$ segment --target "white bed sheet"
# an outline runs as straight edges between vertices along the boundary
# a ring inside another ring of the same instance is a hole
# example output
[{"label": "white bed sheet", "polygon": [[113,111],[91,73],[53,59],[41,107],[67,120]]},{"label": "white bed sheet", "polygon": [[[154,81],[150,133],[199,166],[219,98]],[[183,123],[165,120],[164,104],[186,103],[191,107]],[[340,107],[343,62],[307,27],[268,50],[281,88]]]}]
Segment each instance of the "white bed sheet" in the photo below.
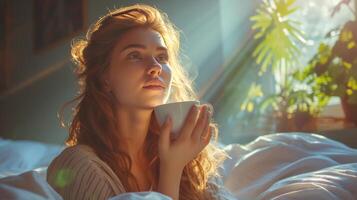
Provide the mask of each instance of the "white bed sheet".
[{"label": "white bed sheet", "polygon": [[[46,168],[55,156],[56,156],[63,150],[64,146],[57,145],[53,144],[47,144],[39,142],[26,140],[12,140],[4,139],[0,138],[0,178],[12,175],[16,175],[33,169],[42,168]],[[41,174],[46,173],[41,170]]]},{"label": "white bed sheet", "polygon": [[[226,199],[235,199],[246,200],[259,199],[263,200],[268,199],[282,200],[287,199],[334,199],[348,200],[357,199],[357,151],[342,144],[318,135],[298,133],[287,133],[283,134],[274,134],[262,136],[247,145],[232,144],[223,147],[231,157],[223,163],[220,169],[222,176],[222,182],[226,188],[232,192],[232,197],[228,195]],[[20,143],[19,149],[13,149],[17,155],[19,159],[12,158],[10,149],[3,151],[4,140],[0,140],[0,174],[6,175],[10,171],[15,172],[10,176],[0,179],[0,196],[9,199],[62,199],[45,181],[46,167],[50,162],[63,148],[62,146],[50,145],[46,149],[46,144],[12,141],[12,143]],[[151,199],[166,200],[171,198],[156,192],[142,192],[140,193],[125,193],[111,198],[112,200],[135,199]],[[30,147],[34,147],[40,145],[33,149],[31,154],[28,153]],[[39,168],[35,171],[28,168]],[[7,145],[11,145],[11,141],[7,141]],[[5,158],[11,158],[11,162]]]},{"label": "white bed sheet", "polygon": [[291,133],[286,133],[282,134],[273,134],[260,137],[247,145],[232,144],[225,147],[225,149],[232,158],[225,161],[222,171],[224,185],[232,192],[237,199],[247,200],[254,199],[339,199],[343,200],[350,199],[357,199],[357,150],[348,147],[340,143],[315,134]]}]

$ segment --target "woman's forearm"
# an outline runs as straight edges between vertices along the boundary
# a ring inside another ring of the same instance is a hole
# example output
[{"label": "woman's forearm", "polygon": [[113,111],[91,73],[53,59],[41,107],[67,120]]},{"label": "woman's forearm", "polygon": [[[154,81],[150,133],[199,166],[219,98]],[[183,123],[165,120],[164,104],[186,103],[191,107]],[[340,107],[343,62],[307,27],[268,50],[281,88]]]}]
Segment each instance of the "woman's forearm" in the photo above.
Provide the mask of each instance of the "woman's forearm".
[{"label": "woman's forearm", "polygon": [[179,191],[181,178],[182,174],[182,170],[177,170],[171,167],[165,166],[160,166],[160,173],[158,187],[158,192],[159,192],[171,197],[174,200],[178,200],[179,198]]}]

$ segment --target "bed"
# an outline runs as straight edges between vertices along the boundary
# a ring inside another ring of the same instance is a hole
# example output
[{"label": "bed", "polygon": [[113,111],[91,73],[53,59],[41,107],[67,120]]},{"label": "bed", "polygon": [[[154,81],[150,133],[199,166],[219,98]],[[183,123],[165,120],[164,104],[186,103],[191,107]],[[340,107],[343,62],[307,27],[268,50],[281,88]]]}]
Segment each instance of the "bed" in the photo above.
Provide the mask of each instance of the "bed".
[{"label": "bed", "polygon": [[[256,199],[262,200],[269,199],[279,200],[288,199],[334,199],[348,200],[357,199],[357,149],[349,148],[343,144],[316,134],[302,133],[278,133],[261,136],[246,145],[235,144],[223,145],[224,150],[231,156],[220,166],[221,181],[222,185],[229,193],[225,198],[230,199],[249,200]],[[46,170],[51,160],[63,150],[63,146],[31,141],[17,141],[0,139],[0,199],[63,199],[46,183]],[[110,200],[137,199],[158,199],[167,200],[171,198],[156,192],[139,192],[117,195]]]}]

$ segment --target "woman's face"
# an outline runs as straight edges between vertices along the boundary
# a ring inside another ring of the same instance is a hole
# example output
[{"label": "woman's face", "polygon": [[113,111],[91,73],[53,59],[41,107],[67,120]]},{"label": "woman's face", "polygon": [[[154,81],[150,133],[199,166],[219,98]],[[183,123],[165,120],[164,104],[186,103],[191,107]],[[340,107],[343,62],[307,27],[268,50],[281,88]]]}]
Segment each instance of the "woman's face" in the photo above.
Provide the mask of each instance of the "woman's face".
[{"label": "woman's face", "polygon": [[[168,61],[168,55],[167,48],[161,35],[157,32],[151,29],[145,28],[134,28],[123,34],[117,42],[112,53],[109,68],[106,75],[107,88],[115,95],[117,102],[121,106],[126,106],[149,109],[166,102],[170,93],[172,77],[171,76],[171,70]],[[155,89],[145,88],[146,85],[156,84],[159,80],[165,88],[163,89]]]}]

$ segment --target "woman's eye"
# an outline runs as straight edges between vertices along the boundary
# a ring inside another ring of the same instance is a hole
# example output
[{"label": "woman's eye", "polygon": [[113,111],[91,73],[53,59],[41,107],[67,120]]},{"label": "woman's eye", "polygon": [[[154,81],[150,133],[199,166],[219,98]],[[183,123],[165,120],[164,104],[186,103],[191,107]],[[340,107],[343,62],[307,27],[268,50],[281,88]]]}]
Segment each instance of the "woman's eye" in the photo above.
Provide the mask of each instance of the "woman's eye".
[{"label": "woman's eye", "polygon": [[168,61],[168,55],[166,54],[160,54],[157,58],[158,62],[163,63],[167,63]]},{"label": "woman's eye", "polygon": [[127,59],[134,60],[141,60],[142,58],[139,52],[131,52],[133,53],[129,53],[127,57],[129,58]]}]

